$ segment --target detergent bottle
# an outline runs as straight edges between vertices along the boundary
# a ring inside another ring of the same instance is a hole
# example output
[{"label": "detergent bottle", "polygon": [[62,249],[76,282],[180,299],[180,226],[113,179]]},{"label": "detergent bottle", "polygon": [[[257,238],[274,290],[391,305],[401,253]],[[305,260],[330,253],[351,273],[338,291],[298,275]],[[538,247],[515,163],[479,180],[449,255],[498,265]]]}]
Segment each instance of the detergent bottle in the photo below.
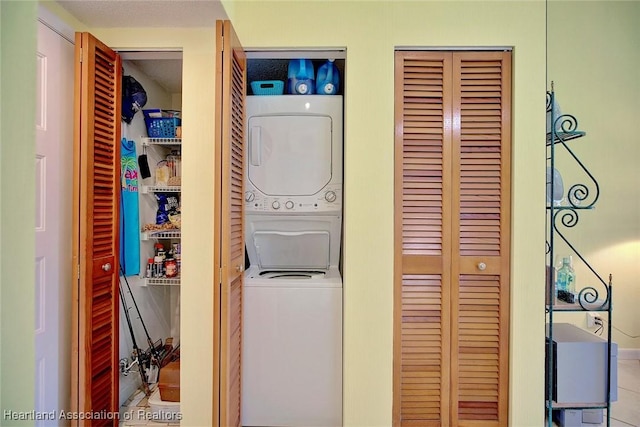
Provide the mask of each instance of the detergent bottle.
[{"label": "detergent bottle", "polygon": [[307,59],[294,59],[289,62],[288,70],[287,93],[291,94],[308,95],[315,93],[315,76],[313,63]]},{"label": "detergent bottle", "polygon": [[339,72],[334,63],[334,59],[330,59],[319,68],[316,80],[317,93],[325,95],[334,95],[338,93],[339,87]]}]

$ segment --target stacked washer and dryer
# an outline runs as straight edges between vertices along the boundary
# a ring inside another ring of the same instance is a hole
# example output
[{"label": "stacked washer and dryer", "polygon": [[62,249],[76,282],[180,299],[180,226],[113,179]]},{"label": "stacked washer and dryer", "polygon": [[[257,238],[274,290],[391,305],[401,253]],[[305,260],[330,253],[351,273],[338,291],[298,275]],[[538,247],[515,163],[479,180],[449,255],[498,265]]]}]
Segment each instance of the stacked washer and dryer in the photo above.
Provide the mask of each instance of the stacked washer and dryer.
[{"label": "stacked washer and dryer", "polygon": [[245,242],[249,261],[244,280],[242,380],[242,426],[342,426],[342,278],[339,270],[342,222],[342,189],[343,141],[342,96],[282,95],[278,96],[248,96],[246,102],[247,128],[245,194]]}]

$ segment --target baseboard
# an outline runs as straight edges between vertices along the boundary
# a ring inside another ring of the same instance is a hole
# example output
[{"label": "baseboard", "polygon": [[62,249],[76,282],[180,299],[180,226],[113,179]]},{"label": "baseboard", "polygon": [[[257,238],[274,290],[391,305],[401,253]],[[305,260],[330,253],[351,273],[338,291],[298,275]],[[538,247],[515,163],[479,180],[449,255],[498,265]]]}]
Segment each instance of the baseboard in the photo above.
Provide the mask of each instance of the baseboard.
[{"label": "baseboard", "polygon": [[640,349],[619,349],[618,352],[618,360],[640,360]]}]

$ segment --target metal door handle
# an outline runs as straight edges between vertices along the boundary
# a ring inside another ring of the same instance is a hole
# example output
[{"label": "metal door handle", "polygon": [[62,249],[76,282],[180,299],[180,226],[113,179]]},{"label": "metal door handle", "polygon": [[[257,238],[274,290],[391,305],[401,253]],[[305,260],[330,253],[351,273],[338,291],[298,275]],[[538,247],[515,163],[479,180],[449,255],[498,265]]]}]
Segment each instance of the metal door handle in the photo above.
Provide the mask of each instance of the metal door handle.
[{"label": "metal door handle", "polygon": [[241,264],[236,266],[236,272],[240,273],[244,271],[243,264],[242,266]]},{"label": "metal door handle", "polygon": [[104,270],[106,272],[110,271],[112,267],[110,263],[106,263],[101,266],[102,270]]},{"label": "metal door handle", "polygon": [[484,271],[485,270],[487,266],[486,263],[482,262],[480,262],[477,264],[477,268],[481,271]]}]

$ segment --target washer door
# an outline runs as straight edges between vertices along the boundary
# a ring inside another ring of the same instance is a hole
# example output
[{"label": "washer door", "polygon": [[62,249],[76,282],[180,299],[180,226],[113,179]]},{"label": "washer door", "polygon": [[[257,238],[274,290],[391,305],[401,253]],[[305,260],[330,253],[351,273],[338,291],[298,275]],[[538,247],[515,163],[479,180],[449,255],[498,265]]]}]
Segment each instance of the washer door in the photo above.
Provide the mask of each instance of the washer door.
[{"label": "washer door", "polygon": [[337,215],[316,216],[302,215],[270,215],[248,214],[245,218],[245,244],[250,264],[259,267],[261,271],[268,270],[325,270],[331,266],[338,266],[340,259],[341,237],[341,216]]},{"label": "washer door", "polygon": [[328,231],[312,231],[294,232],[272,231],[258,231],[253,233],[253,244],[256,249],[258,264],[261,269],[328,269],[330,264],[330,235]]},{"label": "washer door", "polygon": [[248,126],[249,136],[248,159],[248,179],[263,194],[273,196],[301,196],[317,194],[330,182],[332,175],[332,121],[329,116],[315,115],[275,115],[250,117]]}]

